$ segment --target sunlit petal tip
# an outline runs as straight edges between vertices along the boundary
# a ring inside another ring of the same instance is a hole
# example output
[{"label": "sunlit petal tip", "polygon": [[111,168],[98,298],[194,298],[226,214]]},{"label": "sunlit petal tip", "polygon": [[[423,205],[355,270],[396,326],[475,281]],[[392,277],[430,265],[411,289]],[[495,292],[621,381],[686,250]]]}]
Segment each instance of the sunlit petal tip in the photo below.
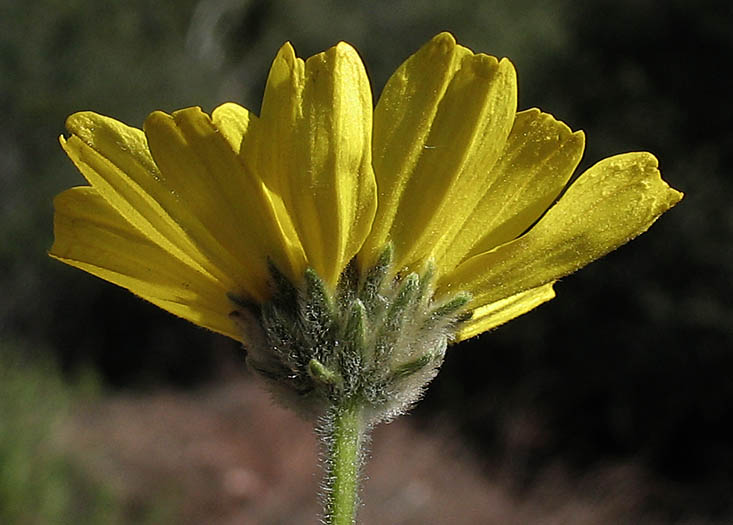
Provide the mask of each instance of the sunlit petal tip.
[{"label": "sunlit petal tip", "polygon": [[431,39],[425,46],[426,48],[429,47],[439,49],[443,51],[447,51],[456,46],[457,44],[454,36],[449,32],[445,31],[438,34]]},{"label": "sunlit petal tip", "polygon": [[658,216],[675,205],[683,198],[684,194],[668,185],[662,178],[659,168],[659,161],[654,155],[648,152],[632,152],[613,156],[600,161],[588,171],[585,177],[581,176],[576,184],[579,188],[583,184],[595,183],[604,184],[612,177],[620,177],[624,174],[629,181],[638,183],[640,187],[638,194],[640,198],[650,199],[653,203],[649,206],[653,215]]},{"label": "sunlit petal tip", "polygon": [[290,64],[294,63],[297,59],[294,47],[290,41],[286,41],[280,48],[276,56],[275,60],[282,60]]},{"label": "sunlit petal tip", "polygon": [[572,129],[567,124],[550,113],[544,112],[538,108],[531,108],[521,112],[528,115],[531,114],[534,121],[545,123],[552,122],[559,136],[566,136],[574,133]]},{"label": "sunlit petal tip", "polygon": [[175,111],[171,115],[176,125],[190,138],[191,136],[202,137],[216,132],[216,128],[210,116],[203,111],[200,107],[196,106]]},{"label": "sunlit petal tip", "polygon": [[297,57],[295,50],[290,42],[285,42],[279,50],[271,66],[269,82],[275,81],[275,82],[283,80],[292,74],[292,72],[302,68],[303,60]]},{"label": "sunlit petal tip", "polygon": [[225,102],[216,107],[212,112],[212,118],[217,115],[223,114],[234,113],[248,113],[249,111],[244,107],[237,103],[229,101],[231,102]]},{"label": "sunlit petal tip", "polygon": [[115,119],[101,115],[91,111],[81,111],[71,115],[66,119],[65,126],[71,137],[77,137],[83,142],[97,151],[111,147],[116,147],[113,143],[117,141],[124,142],[129,139],[130,132],[128,127]]},{"label": "sunlit petal tip", "polygon": [[341,42],[323,52],[310,57],[305,62],[306,76],[317,82],[317,70],[324,70],[330,78],[339,83],[346,89],[355,89],[368,99],[371,106],[371,93],[365,67],[356,49],[346,42]]},{"label": "sunlit petal tip", "polygon": [[510,59],[505,57],[498,60],[498,66],[499,72],[508,76],[516,83],[516,69],[513,63]]},{"label": "sunlit petal tip", "polygon": [[[454,36],[446,31],[437,35],[423,45],[420,49],[407,59],[406,63],[412,62],[418,64],[433,64],[437,71],[439,71],[451,62],[452,58],[457,52],[462,55],[467,54],[471,54],[469,50],[457,44]],[[404,65],[399,69],[404,69]]]},{"label": "sunlit petal tip", "polygon": [[327,51],[327,52],[336,54],[343,57],[359,57],[357,50],[349,43],[344,41],[340,41],[334,46]]},{"label": "sunlit petal tip", "polygon": [[195,118],[200,118],[201,114],[208,118],[208,115],[205,114],[200,106],[193,106],[174,111],[170,114],[176,122],[183,120]]},{"label": "sunlit petal tip", "polygon": [[554,206],[525,234],[492,250],[471,257],[456,268],[446,282],[452,281],[454,288],[470,290],[478,302],[490,303],[560,278],[601,257],[644,232],[666,211],[682,199],[681,193],[671,188],[660,176],[657,159],[648,152],[634,152],[614,156],[600,161],[578,177]]},{"label": "sunlit petal tip", "polygon": [[656,184],[660,184],[666,189],[666,201],[668,205],[664,210],[665,211],[674,206],[683,199],[684,193],[668,185],[666,181],[662,178],[661,172],[659,169],[659,160],[652,154],[647,152],[643,152],[640,154],[648,158],[649,165],[654,175],[652,176]]},{"label": "sunlit petal tip", "polygon": [[546,113],[548,122],[550,119],[555,126],[557,135],[556,138],[557,142],[566,143],[568,146],[577,148],[581,154],[585,148],[586,136],[584,130],[578,130],[574,131],[565,123]]},{"label": "sunlit petal tip", "polygon": [[362,61],[357,52],[351,45],[345,42],[339,42],[338,44],[320,53],[314,55],[305,60],[306,76],[310,76],[315,83],[317,80],[313,75],[314,71],[323,69],[332,74],[339,74],[344,67],[355,66],[365,72]]},{"label": "sunlit petal tip", "polygon": [[143,125],[143,130],[147,133],[150,128],[162,125],[169,125],[172,121],[172,117],[168,114],[163,111],[159,110],[155,110],[148,115],[145,119]]},{"label": "sunlit petal tip", "polygon": [[80,135],[84,134],[88,130],[93,129],[95,120],[105,119],[107,117],[103,117],[90,111],[81,111],[68,116],[65,122],[65,126],[69,133]]},{"label": "sunlit petal tip", "polygon": [[[496,57],[484,54],[468,54],[463,59],[461,67],[468,70],[475,78],[491,80],[498,72],[500,72],[507,70],[506,66],[501,66],[497,58]],[[508,68],[513,71],[512,67]]]},{"label": "sunlit petal tip", "polygon": [[[215,127],[226,139],[230,144],[234,151],[243,155],[242,162],[246,160],[245,164],[251,165],[253,155],[252,150],[256,143],[253,131],[253,124],[258,118],[244,107],[232,102],[227,102],[216,107],[211,114],[211,119]],[[243,147],[244,138],[249,134],[249,150]]]}]

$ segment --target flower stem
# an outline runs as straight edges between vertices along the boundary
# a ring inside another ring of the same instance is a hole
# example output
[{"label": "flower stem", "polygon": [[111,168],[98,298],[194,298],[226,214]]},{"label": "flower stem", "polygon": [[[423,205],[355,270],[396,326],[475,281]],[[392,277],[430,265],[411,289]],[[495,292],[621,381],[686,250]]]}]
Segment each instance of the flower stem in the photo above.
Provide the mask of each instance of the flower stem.
[{"label": "flower stem", "polygon": [[328,412],[324,435],[327,445],[327,469],[325,483],[325,492],[327,496],[325,521],[327,525],[354,525],[358,503],[358,495],[362,457],[362,446],[365,438],[365,434],[361,411],[357,405],[349,403],[342,406],[334,407]]}]

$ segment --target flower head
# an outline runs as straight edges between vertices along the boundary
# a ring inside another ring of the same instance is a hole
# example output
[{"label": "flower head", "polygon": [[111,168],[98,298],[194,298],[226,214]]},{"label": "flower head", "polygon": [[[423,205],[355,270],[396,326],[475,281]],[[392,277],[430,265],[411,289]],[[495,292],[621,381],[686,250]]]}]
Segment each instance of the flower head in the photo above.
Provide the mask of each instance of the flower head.
[{"label": "flower head", "polygon": [[[598,162],[567,187],[582,154],[585,136],[537,109],[516,112],[516,74],[511,63],[458,46],[451,35],[442,32],[404,62],[389,79],[375,107],[364,67],[356,51],[344,42],[303,62],[286,43],[272,62],[259,118],[237,104],[226,103],[207,115],[197,108],[151,113],[141,131],[90,111],[71,115],[66,124],[71,135],[60,144],[91,185],[68,190],[56,197],[55,238],[51,256],[126,288],[176,315],[244,342],[254,368],[275,382],[300,374],[287,388],[303,399],[365,389],[363,382],[384,383],[369,402],[390,405],[379,396],[401,397],[401,406],[410,402],[439,365],[447,341],[459,341],[495,327],[554,297],[552,283],[640,234],[683,196],[661,180],[656,159],[649,153],[626,153]],[[420,384],[404,395],[403,382]]]}]

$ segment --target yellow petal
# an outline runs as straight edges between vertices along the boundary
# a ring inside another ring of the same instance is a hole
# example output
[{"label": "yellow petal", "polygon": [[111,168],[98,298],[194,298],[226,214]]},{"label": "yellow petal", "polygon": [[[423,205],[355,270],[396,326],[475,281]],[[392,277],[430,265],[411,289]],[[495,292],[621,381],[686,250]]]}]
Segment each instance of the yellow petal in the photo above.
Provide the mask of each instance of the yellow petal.
[{"label": "yellow petal", "polygon": [[190,214],[197,218],[207,236],[202,248],[206,248],[210,257],[254,299],[263,301],[269,293],[267,284],[269,275],[267,267],[269,258],[292,280],[304,270],[303,257],[293,231],[287,232],[287,218],[278,216],[262,182],[246,170],[229,143],[215,127],[209,117],[196,107],[175,112],[172,116],[156,111],[146,119],[144,128],[152,154],[168,187]]},{"label": "yellow petal", "polygon": [[473,256],[490,250],[515,238],[522,233],[542,215],[565,187],[581,158],[584,146],[584,136],[582,132],[573,133],[565,124],[536,109],[531,109],[517,114],[514,124],[501,156],[494,166],[489,178],[491,182],[482,198],[453,239],[446,235],[444,244],[436,250],[443,252],[441,256],[436,256],[436,267],[445,273],[450,272],[461,262]]},{"label": "yellow petal", "polygon": [[65,191],[55,198],[55,240],[50,252],[51,256],[113,283],[126,288],[143,298],[169,311],[194,323],[237,339],[242,336],[227,316],[232,308],[226,295],[228,290],[220,282],[179,259],[152,242],[130,224],[91,187],[78,187]]},{"label": "yellow petal", "polygon": [[372,103],[370,86],[361,59],[349,44],[342,43],[309,59],[306,63],[296,57],[291,46],[287,44],[280,50],[272,65],[264,97],[256,146],[243,146],[242,155],[247,159],[257,157],[257,173],[280,195],[292,218],[308,262],[330,286],[334,287],[342,270],[359,249],[370,228],[376,206],[376,189],[371,164]]},{"label": "yellow petal", "polygon": [[491,182],[487,177],[500,154],[513,123],[516,109],[516,81],[514,69],[510,62],[485,55],[474,55],[467,49],[457,45],[451,35],[444,33],[437,36],[401,65],[388,81],[375,110],[374,123],[374,166],[379,192],[378,210],[373,229],[362,253],[366,265],[374,260],[387,240],[394,242],[396,267],[419,266],[422,261],[432,256],[441,236],[454,236]]},{"label": "yellow petal", "polygon": [[127,126],[113,119],[90,112],[80,112],[70,116],[66,123],[68,129],[73,135],[67,140],[61,137],[60,142],[66,153],[91,185],[121,214],[146,236],[186,264],[195,265],[220,279],[226,279],[225,275],[200,251],[189,233],[196,230],[190,226],[195,217],[179,216],[169,211],[181,208],[163,179],[150,154],[144,134],[141,130]]},{"label": "yellow petal", "polygon": [[[234,151],[239,153],[240,160],[244,165],[249,176],[256,174],[256,149],[259,143],[258,123],[259,119],[247,109],[234,103],[225,103],[215,108],[212,114],[212,120],[215,126],[229,143]],[[288,250],[293,260],[285,265],[281,271],[291,275],[295,282],[301,279],[305,263],[305,256],[288,211],[280,195],[265,185],[263,179],[257,175],[262,190],[269,200],[274,212],[280,223]],[[274,253],[271,258],[278,267],[283,266],[277,262],[277,257]],[[291,270],[287,271],[287,265],[291,265]]]},{"label": "yellow petal", "polygon": [[648,153],[628,153],[603,160],[581,175],[562,197],[528,233],[491,251],[470,258],[439,283],[438,295],[463,290],[473,293],[475,302],[488,304],[555,280],[602,256],[646,230],[659,216],[682,198],[682,194],[672,189],[661,179],[656,158]]},{"label": "yellow petal", "polygon": [[214,125],[229,143],[234,152],[239,153],[244,139],[250,129],[254,127],[257,117],[245,108],[235,103],[228,102],[221,105],[214,109],[211,116],[212,121]]},{"label": "yellow petal", "polygon": [[554,298],[555,294],[552,282],[542,286],[521,292],[509,297],[474,309],[472,318],[465,323],[461,325],[456,335],[456,342],[462,341],[494,328],[519,316]]},{"label": "yellow petal", "polygon": [[289,180],[298,169],[296,152],[297,138],[293,132],[293,124],[300,114],[300,94],[303,88],[305,64],[303,60],[295,56],[295,52],[290,43],[286,43],[279,51],[271,66],[263,98],[260,117],[257,124],[259,131],[253,139],[245,138],[240,155],[246,163],[253,164],[258,175],[267,186],[275,190],[278,194],[285,195],[284,200],[289,203],[291,186]]}]

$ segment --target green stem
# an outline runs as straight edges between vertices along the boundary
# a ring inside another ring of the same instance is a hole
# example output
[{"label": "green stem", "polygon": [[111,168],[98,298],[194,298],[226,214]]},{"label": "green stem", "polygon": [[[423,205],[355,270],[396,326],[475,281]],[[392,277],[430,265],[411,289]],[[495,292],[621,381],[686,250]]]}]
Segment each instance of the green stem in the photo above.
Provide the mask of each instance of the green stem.
[{"label": "green stem", "polygon": [[324,436],[327,441],[327,468],[325,486],[327,496],[326,507],[326,525],[353,525],[355,521],[358,499],[358,494],[362,456],[362,447],[365,436],[360,408],[350,403],[344,406],[334,407],[329,411],[325,428]]}]

